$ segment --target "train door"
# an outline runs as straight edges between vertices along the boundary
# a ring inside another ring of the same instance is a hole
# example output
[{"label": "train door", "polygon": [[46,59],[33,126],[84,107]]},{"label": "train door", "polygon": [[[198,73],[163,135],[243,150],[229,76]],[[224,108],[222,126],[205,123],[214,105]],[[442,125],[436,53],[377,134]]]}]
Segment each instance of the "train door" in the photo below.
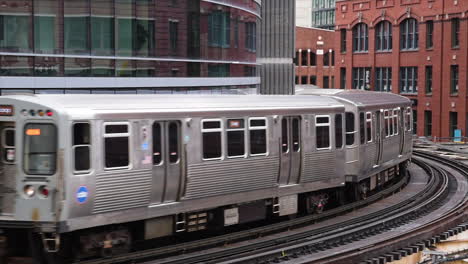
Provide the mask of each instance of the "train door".
[{"label": "train door", "polygon": [[383,140],[384,134],[383,136],[384,131],[383,126],[382,110],[379,110],[375,112],[375,131],[376,149],[375,162],[375,166],[376,166],[380,165],[382,159],[383,145]]},{"label": "train door", "polygon": [[397,111],[398,111],[398,126],[400,138],[399,137],[400,142],[399,151],[399,155],[402,155],[404,150],[405,143],[405,139],[406,135],[405,134],[404,115],[404,111],[403,110],[402,112],[400,107]]},{"label": "train door", "polygon": [[16,168],[15,163],[16,159],[15,136],[15,126],[13,122],[0,122],[0,148],[1,152],[0,167],[0,187],[2,191],[0,193],[0,215],[10,215],[14,213],[14,209],[16,192]]},{"label": "train door", "polygon": [[152,130],[153,144],[153,188],[152,203],[157,203],[172,202],[178,200],[179,196],[179,192],[181,172],[181,148],[180,121],[158,121],[153,124]]},{"label": "train door", "polygon": [[281,121],[281,163],[279,180],[279,184],[285,185],[290,184],[297,184],[299,181],[301,162],[301,117],[297,116],[284,116]]}]

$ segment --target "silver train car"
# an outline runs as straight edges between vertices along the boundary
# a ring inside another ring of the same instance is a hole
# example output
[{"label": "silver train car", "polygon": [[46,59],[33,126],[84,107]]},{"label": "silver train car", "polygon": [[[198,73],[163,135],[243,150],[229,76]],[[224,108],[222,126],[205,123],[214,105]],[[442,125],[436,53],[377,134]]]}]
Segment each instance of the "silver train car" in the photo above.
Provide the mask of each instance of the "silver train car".
[{"label": "silver train car", "polygon": [[345,115],[346,123],[345,127],[346,139],[346,182],[359,184],[354,190],[359,191],[354,195],[365,197],[368,192],[385,183],[397,174],[399,169],[397,165],[411,158],[412,146],[412,114],[411,103],[407,98],[391,93],[372,92],[357,90],[325,89],[306,89],[298,91],[297,95],[319,95],[335,99],[345,106]]},{"label": "silver train car", "polygon": [[[70,257],[77,259],[121,253],[132,249],[132,242],[215,228],[222,228],[253,221],[305,213],[320,212],[328,202],[341,203],[347,198],[346,192],[367,193],[364,189],[373,190],[404,170],[404,165],[410,157],[411,148],[405,120],[411,116],[405,110],[411,105],[407,99],[389,95],[387,104],[373,103],[359,94],[351,100],[352,95],[336,93],[332,96],[305,95],[301,96],[97,95],[14,95],[0,97],[0,136],[1,141],[0,260],[19,255],[32,257],[40,263],[63,263]],[[369,111],[371,115],[371,128],[360,129],[360,112],[366,116]],[[367,141],[365,131],[370,131],[373,140]],[[405,136],[386,137],[400,132]],[[362,133],[366,144],[359,144]],[[30,250],[24,250],[25,243],[30,245]],[[353,144],[347,144],[353,136]]]}]

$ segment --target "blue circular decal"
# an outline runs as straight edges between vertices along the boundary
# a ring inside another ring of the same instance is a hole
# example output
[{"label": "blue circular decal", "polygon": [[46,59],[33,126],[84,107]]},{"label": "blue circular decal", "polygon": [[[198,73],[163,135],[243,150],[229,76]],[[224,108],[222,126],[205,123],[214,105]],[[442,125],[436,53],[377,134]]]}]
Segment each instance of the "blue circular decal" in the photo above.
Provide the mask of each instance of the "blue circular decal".
[{"label": "blue circular decal", "polygon": [[89,194],[88,190],[86,186],[80,186],[77,191],[76,194],[76,198],[78,202],[79,203],[81,204],[86,202],[87,199]]}]

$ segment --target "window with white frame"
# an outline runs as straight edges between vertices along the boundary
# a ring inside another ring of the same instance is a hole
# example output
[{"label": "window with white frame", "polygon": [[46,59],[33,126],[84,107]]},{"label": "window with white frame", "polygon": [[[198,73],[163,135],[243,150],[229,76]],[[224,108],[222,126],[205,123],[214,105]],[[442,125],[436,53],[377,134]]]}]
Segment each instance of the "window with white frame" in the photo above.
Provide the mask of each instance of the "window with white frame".
[{"label": "window with white frame", "polygon": [[330,149],[330,117],[328,116],[316,116],[315,121],[316,119],[316,146],[317,150],[326,149]]},{"label": "window with white frame", "polygon": [[104,123],[104,145],[105,153],[104,151],[105,169],[113,169],[128,168],[130,164],[130,155],[129,136],[130,138],[129,124],[126,122],[114,122],[110,123]]},{"label": "window with white frame", "polygon": [[91,144],[90,127],[90,123],[74,123],[73,126],[73,131],[72,148],[74,157],[73,162],[74,160],[74,173],[85,173],[90,171],[91,165],[91,156],[90,158],[91,150]]},{"label": "window with white frame", "polygon": [[398,135],[398,115],[399,111],[398,109],[394,109],[393,112],[393,135]]},{"label": "window with white frame", "polygon": [[346,145],[349,146],[354,145],[355,139],[355,135],[357,132],[355,129],[355,117],[354,113],[350,112],[346,112],[345,114],[345,118],[346,136]]},{"label": "window with white frame", "polygon": [[246,129],[245,128],[244,119],[228,119],[226,123],[227,127],[226,126],[227,144],[227,155],[229,158],[236,157],[245,157],[245,133]]},{"label": "window with white frame", "polygon": [[249,118],[249,125],[250,147],[250,155],[266,155],[267,151],[267,118]]},{"label": "window with white frame", "polygon": [[391,118],[390,117],[389,112],[388,110],[384,110],[384,115],[385,131],[385,136],[388,137],[389,137],[391,133],[390,132],[390,122]]},{"label": "window with white frame", "polygon": [[221,120],[217,119],[208,119],[206,120],[202,120],[202,133],[203,155],[203,159],[207,160],[214,159],[220,159],[222,156],[222,133],[223,129]]},{"label": "window with white frame", "polygon": [[412,111],[411,107],[407,107],[406,109],[405,118],[405,130],[407,131],[411,131],[412,129],[411,124],[412,126]]}]

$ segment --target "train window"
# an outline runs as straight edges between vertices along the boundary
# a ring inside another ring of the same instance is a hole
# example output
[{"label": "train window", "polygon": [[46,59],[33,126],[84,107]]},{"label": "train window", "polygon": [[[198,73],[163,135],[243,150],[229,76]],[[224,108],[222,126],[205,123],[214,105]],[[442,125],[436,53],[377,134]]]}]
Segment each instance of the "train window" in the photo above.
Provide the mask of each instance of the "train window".
[{"label": "train window", "polygon": [[362,112],[360,112],[359,117],[359,127],[360,139],[360,143],[363,144],[365,143],[365,122],[364,113]]},{"label": "train window", "polygon": [[56,169],[57,141],[57,130],[55,125],[43,123],[30,123],[25,125],[24,130],[25,135],[24,142],[24,162],[23,167],[26,174],[35,175],[51,175],[55,173]]},{"label": "train window", "polygon": [[389,130],[389,136],[393,136],[394,134],[394,130],[393,117],[392,110],[389,110],[388,120]]},{"label": "train window", "polygon": [[346,132],[346,145],[349,146],[353,145],[355,141],[355,132],[356,134],[355,127],[355,117],[354,113],[350,112],[346,112],[345,114]]},{"label": "train window", "polygon": [[85,173],[89,171],[91,167],[90,150],[91,139],[90,136],[90,123],[74,123],[73,126],[73,146],[72,146],[74,158],[74,170],[75,174],[80,173]]},{"label": "train window", "polygon": [[336,149],[342,148],[343,144],[343,130],[342,115],[340,114],[336,114],[335,117],[335,144]]},{"label": "train window", "polygon": [[282,121],[282,151],[283,153],[287,153],[289,150],[288,132],[288,120],[285,118],[283,118]]},{"label": "train window", "polygon": [[253,155],[265,155],[267,152],[267,141],[266,137],[267,135],[267,131],[266,118],[252,118],[250,119],[249,120],[249,125],[250,147],[250,154]]},{"label": "train window", "polygon": [[15,132],[14,128],[4,128],[2,134],[2,138],[3,156],[3,160],[7,163],[14,163],[15,161],[16,152],[15,145]]},{"label": "train window", "polygon": [[221,128],[221,122],[219,121],[203,121],[203,129],[214,129]]},{"label": "train window", "polygon": [[412,112],[410,107],[409,106],[406,110],[405,119],[405,130],[407,131],[411,131],[411,126],[412,122],[411,117]]},{"label": "train window", "polygon": [[169,134],[169,141],[168,139],[169,147],[169,162],[172,163],[177,163],[179,160],[179,131],[178,124],[175,122],[171,122],[170,121],[168,130]]},{"label": "train window", "polygon": [[292,133],[293,147],[293,151],[295,152],[299,152],[300,148],[300,119],[298,118],[293,118],[292,127]]},{"label": "train window", "polygon": [[245,125],[243,119],[227,119],[227,147],[228,157],[241,157],[245,156]]},{"label": "train window", "polygon": [[316,119],[316,147],[318,150],[323,149],[330,149],[330,125],[329,116],[317,116]]},{"label": "train window", "polygon": [[126,125],[107,125],[105,128],[105,132],[106,134],[123,133],[128,133],[128,125],[124,124]]},{"label": "train window", "polygon": [[152,130],[153,150],[153,165],[160,165],[162,162],[162,146],[161,142],[162,138],[161,129],[161,124],[157,122],[156,121],[153,125]]},{"label": "train window", "polygon": [[394,128],[393,129],[394,131],[394,135],[398,135],[398,111],[399,111],[398,109],[394,109],[393,112],[393,124]]},{"label": "train window", "polygon": [[202,120],[202,126],[203,156],[204,159],[217,159],[221,158],[222,154],[222,122],[219,120]]},{"label": "train window", "polygon": [[390,136],[389,123],[389,114],[388,110],[385,110],[384,113],[384,117],[385,129],[385,133],[386,137],[389,137]]},{"label": "train window", "polygon": [[105,168],[108,169],[113,169],[128,168],[129,164],[129,132],[128,123],[106,123],[105,126],[104,142]]},{"label": "train window", "polygon": [[372,142],[372,114],[371,112],[367,112],[366,115],[366,136],[367,142]]}]

